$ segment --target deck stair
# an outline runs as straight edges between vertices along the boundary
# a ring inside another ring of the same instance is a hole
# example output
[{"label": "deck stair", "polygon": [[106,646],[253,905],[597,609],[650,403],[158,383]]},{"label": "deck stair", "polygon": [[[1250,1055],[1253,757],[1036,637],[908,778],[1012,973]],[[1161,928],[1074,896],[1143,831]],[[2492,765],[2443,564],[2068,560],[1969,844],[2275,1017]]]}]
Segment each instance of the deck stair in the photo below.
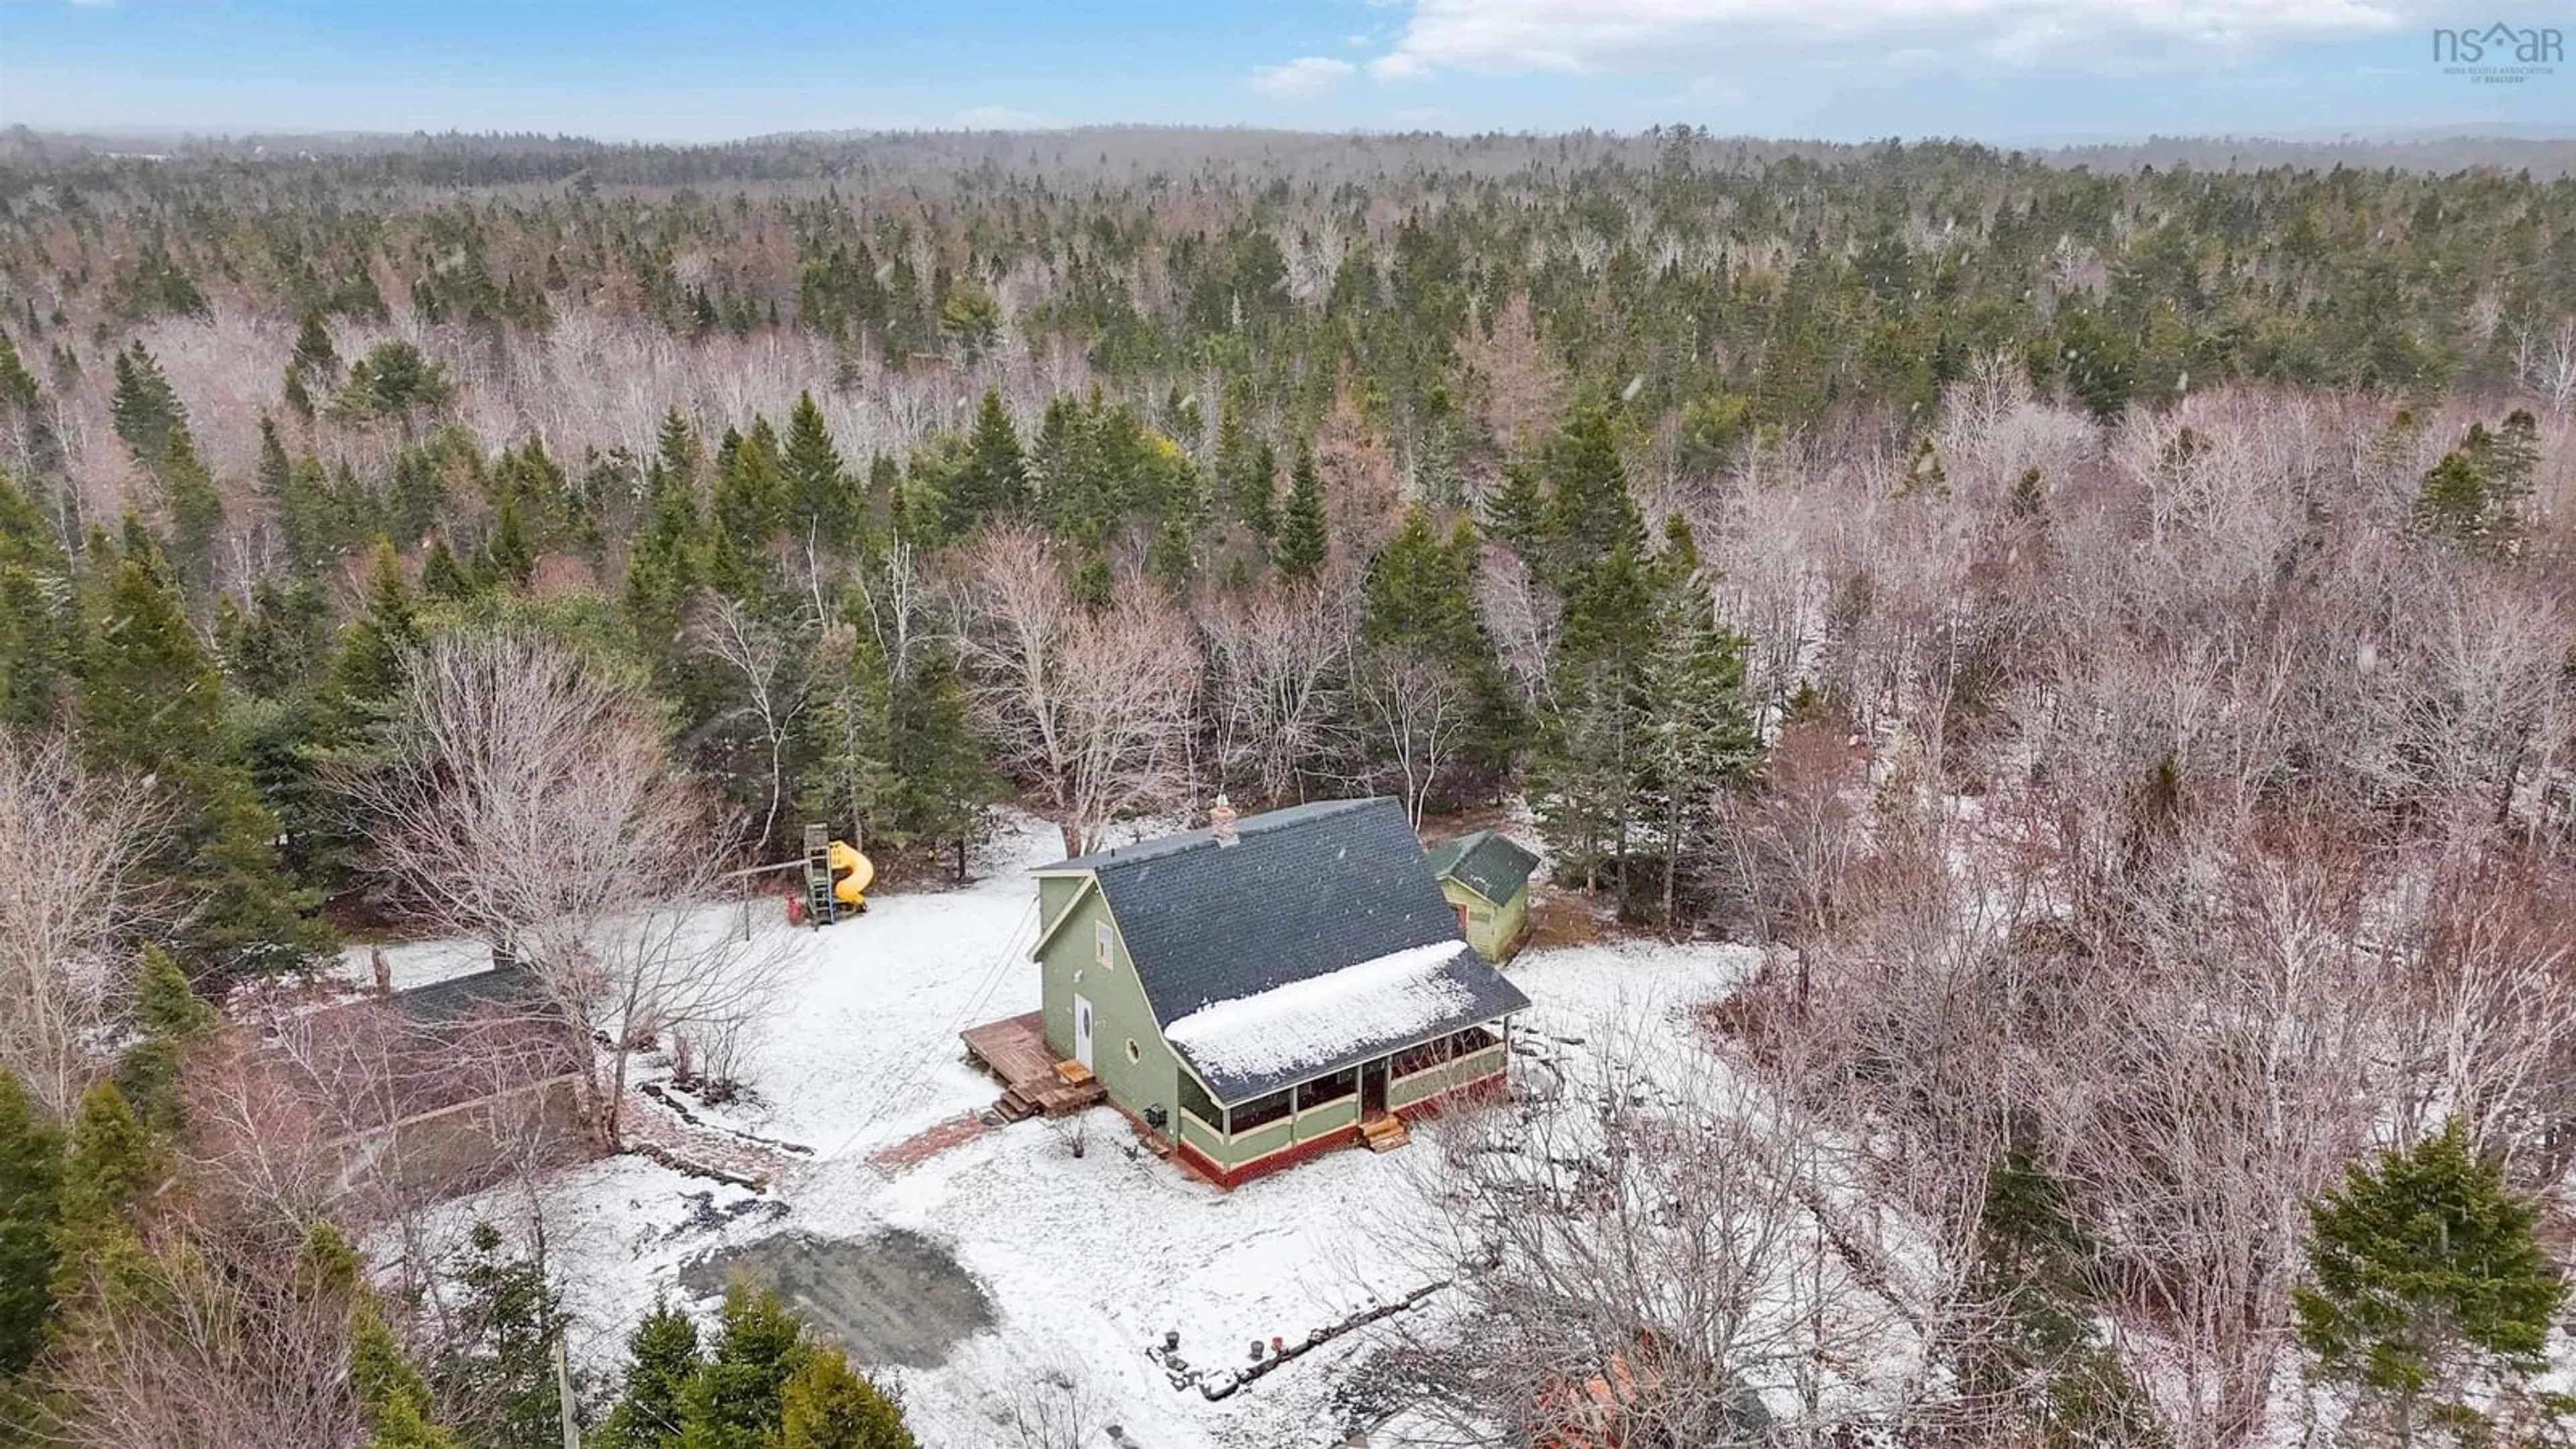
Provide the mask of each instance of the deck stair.
[{"label": "deck stair", "polygon": [[1364,1120],[1359,1126],[1364,1140],[1372,1152],[1383,1153],[1405,1146],[1409,1141],[1409,1134],[1402,1120],[1391,1113],[1383,1113]]},{"label": "deck stair", "polygon": [[993,1106],[996,1113],[1010,1122],[1041,1115],[1052,1117],[1068,1115],[1105,1099],[1105,1088],[1087,1066],[1057,1059],[1044,1040],[1041,1014],[1034,1012],[969,1029],[961,1035],[971,1056],[1000,1078],[1006,1087]]}]

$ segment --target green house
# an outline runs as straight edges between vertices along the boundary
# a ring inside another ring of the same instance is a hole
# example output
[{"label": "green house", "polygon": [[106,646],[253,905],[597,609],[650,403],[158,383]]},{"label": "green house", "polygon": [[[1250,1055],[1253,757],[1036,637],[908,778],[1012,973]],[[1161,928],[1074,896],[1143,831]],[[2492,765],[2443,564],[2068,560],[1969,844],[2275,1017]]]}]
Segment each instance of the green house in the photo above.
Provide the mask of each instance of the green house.
[{"label": "green house", "polygon": [[1529,1000],[1466,943],[1400,804],[1387,798],[1318,802],[1239,819],[1220,801],[1208,827],[1069,859],[1037,871],[1042,926],[1032,954],[1042,967],[1042,1032],[1048,1049],[1093,1071],[1109,1101],[1171,1145],[1173,1156],[1224,1187],[1350,1141],[1382,1147],[1401,1143],[1404,1123],[1466,1094],[1496,1089],[1505,1075],[1508,1018]]},{"label": "green house", "polygon": [[1441,843],[1430,851],[1428,861],[1444,895],[1455,910],[1461,933],[1489,961],[1502,962],[1517,949],[1528,928],[1529,882],[1539,858],[1523,846],[1485,829]]}]

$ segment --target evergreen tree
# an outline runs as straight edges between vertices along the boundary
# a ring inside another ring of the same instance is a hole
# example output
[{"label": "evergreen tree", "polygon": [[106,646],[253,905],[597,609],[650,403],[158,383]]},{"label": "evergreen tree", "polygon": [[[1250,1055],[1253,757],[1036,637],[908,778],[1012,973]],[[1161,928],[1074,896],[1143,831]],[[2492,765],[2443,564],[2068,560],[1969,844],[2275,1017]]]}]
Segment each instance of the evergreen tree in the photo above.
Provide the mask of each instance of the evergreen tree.
[{"label": "evergreen tree", "polygon": [[1760,756],[1759,737],[1743,706],[1744,640],[1716,624],[1714,604],[1701,573],[1695,538],[1678,514],[1668,522],[1666,552],[1656,561],[1661,583],[1643,683],[1648,730],[1646,795],[1662,804],[1663,866],[1660,918],[1669,930],[1677,921],[1677,894],[1684,874],[1717,848],[1719,836],[1709,815],[1719,795],[1746,785]]},{"label": "evergreen tree", "polygon": [[51,726],[62,713],[67,685],[75,673],[79,654],[80,613],[71,603],[70,568],[35,506],[5,474],[0,474],[0,723],[32,731]]},{"label": "evergreen tree", "polygon": [[499,505],[491,533],[486,541],[479,571],[492,586],[516,589],[524,588],[533,576],[537,555],[515,498],[505,497]]},{"label": "evergreen tree", "polygon": [[0,407],[25,415],[35,408],[42,395],[41,387],[36,378],[25,366],[17,347],[5,332],[0,332]]},{"label": "evergreen tree", "polygon": [[296,522],[289,517],[289,491],[292,484],[292,465],[273,417],[263,413],[259,423],[260,441],[254,476],[256,492],[278,522],[288,553],[300,567],[307,562],[303,545],[308,541],[300,537]]},{"label": "evergreen tree", "polygon": [[1185,596],[1195,565],[1195,532],[1188,516],[1176,513],[1166,519],[1156,533],[1147,558],[1148,575],[1177,598]]},{"label": "evergreen tree", "polygon": [[2310,1283],[2293,1291],[2298,1331],[2324,1380],[2352,1386],[2386,1416],[2397,1442],[2410,1445],[2429,1419],[2457,1431],[2475,1428],[2481,1417],[2470,1405],[2480,1389],[2516,1390],[2546,1367],[2545,1341],[2568,1290],[2537,1241],[2538,1206],[2507,1189],[2500,1166],[2475,1154],[2457,1118],[2439,1134],[2348,1168],[2345,1183],[2311,1204]]},{"label": "evergreen tree", "polygon": [[2518,530],[2518,505],[2530,491],[2537,458],[2536,424],[2530,413],[2516,410],[2499,430],[2490,431],[2483,423],[2472,423],[2460,446],[2446,453],[2425,478],[2414,509],[2417,526],[2474,548],[2496,549],[2510,546]]},{"label": "evergreen tree", "polygon": [[676,643],[691,606],[705,582],[702,562],[707,544],[693,489],[658,463],[650,475],[649,513],[628,554],[623,594],[624,609],[640,640],[665,646],[660,652],[668,659],[674,656]]},{"label": "evergreen tree", "polygon": [[379,1311],[371,1303],[361,1307],[354,1320],[351,1349],[352,1374],[362,1418],[370,1436],[370,1449],[464,1449],[460,1439],[434,1420],[428,1387]]},{"label": "evergreen tree", "polygon": [[750,598],[765,592],[773,580],[774,565],[767,549],[783,528],[787,504],[773,430],[763,418],[745,435],[728,431],[717,457],[709,551],[705,567],[706,583],[736,597]]},{"label": "evergreen tree", "polygon": [[1507,772],[1520,743],[1521,716],[1474,606],[1474,574],[1478,544],[1473,525],[1462,518],[1444,539],[1426,511],[1416,506],[1372,564],[1365,591],[1366,609],[1361,631],[1364,664],[1374,678],[1391,679],[1433,668],[1459,680],[1474,710],[1468,735],[1457,761],[1462,780],[1495,781]]},{"label": "evergreen tree", "polygon": [[302,581],[267,577],[253,585],[249,610],[236,609],[229,594],[218,599],[217,642],[227,678],[250,696],[281,701],[296,693],[328,663],[330,611],[319,591]]},{"label": "evergreen tree", "polygon": [[195,993],[176,961],[158,947],[147,945],[143,950],[137,988],[134,1024],[140,1038],[125,1051],[118,1072],[123,1095],[147,1124],[166,1134],[176,1135],[183,1125],[183,1109],[179,1094],[180,1075],[188,1052],[213,1034],[220,1020],[213,1008]]},{"label": "evergreen tree", "polygon": [[530,558],[550,548],[581,544],[592,539],[593,523],[588,514],[588,499],[571,485],[563,468],[548,453],[541,438],[532,435],[515,450],[505,449],[496,461],[486,487],[497,513],[514,512],[525,537]]},{"label": "evergreen tree", "polygon": [[569,1319],[538,1260],[505,1254],[502,1234],[489,1223],[476,1223],[469,1233],[469,1254],[457,1276],[440,1353],[428,1371],[439,1401],[458,1406],[453,1428],[470,1444],[542,1446],[558,1442],[560,1406],[552,1359]]},{"label": "evergreen tree", "polygon": [[442,535],[434,536],[423,564],[421,586],[422,593],[431,600],[454,603],[473,599],[484,591]]},{"label": "evergreen tree", "polygon": [[1486,533],[1527,560],[1537,561],[1546,533],[1546,497],[1537,469],[1528,462],[1516,461],[1503,467],[1502,483],[1487,500]]},{"label": "evergreen tree", "polygon": [[844,544],[856,537],[864,518],[863,502],[841,458],[810,392],[803,392],[791,412],[786,443],[779,470],[800,536]]},{"label": "evergreen tree", "polygon": [[322,689],[314,740],[317,761],[331,761],[358,746],[384,720],[389,701],[402,681],[406,655],[423,641],[419,602],[398,555],[389,543],[378,541],[364,570],[359,612],[344,625]]},{"label": "evergreen tree", "polygon": [[807,816],[855,831],[869,848],[888,855],[911,844],[900,827],[904,783],[897,775],[891,713],[893,684],[883,652],[863,619],[844,619],[828,630],[817,646],[813,702],[804,721],[805,747],[811,761],[801,802]]},{"label": "evergreen tree", "polygon": [[1631,498],[1610,414],[1602,408],[1578,410],[1541,449],[1536,480],[1544,485],[1544,504],[1537,520],[1539,559],[1553,584],[1571,594],[1574,575],[1624,546],[1632,561],[1644,558],[1645,528]]},{"label": "evergreen tree", "polygon": [[[292,462],[279,511],[281,526],[287,533],[290,548],[305,568],[318,574],[333,568],[341,556],[368,537],[368,517],[374,505],[346,462],[327,470],[320,459],[307,452]],[[399,466],[392,526],[407,528],[411,537],[428,526],[426,517],[413,529],[407,515],[422,504],[403,498]]]},{"label": "evergreen tree", "polygon": [[1365,589],[1364,642],[1375,647],[1415,647],[1451,663],[1470,663],[1489,653],[1473,603],[1474,539],[1464,529],[1444,539],[1426,511],[1418,506],[1408,509],[1403,523],[1372,564]]},{"label": "evergreen tree", "polygon": [[186,412],[153,356],[137,341],[126,351],[117,355],[114,365],[115,388],[111,398],[111,412],[114,428],[139,465],[156,474],[167,456],[172,435],[186,427]]},{"label": "evergreen tree", "polygon": [[1276,462],[1268,443],[1254,435],[1243,416],[1244,401],[1239,388],[1229,390],[1219,413],[1219,428],[1214,463],[1216,497],[1223,516],[1251,531],[1256,538],[1267,538],[1275,525]]},{"label": "evergreen tree", "polygon": [[781,1424],[781,1392],[812,1352],[803,1341],[801,1326],[769,1290],[738,1284],[728,1291],[721,1313],[719,1335],[706,1364],[692,1379],[683,1397],[684,1413],[680,1449],[773,1449]]},{"label": "evergreen tree", "polygon": [[921,646],[907,674],[897,682],[889,722],[890,762],[896,797],[895,823],[903,841],[932,848],[952,847],[956,879],[964,881],[970,852],[983,836],[987,803],[997,789],[955,655],[946,643],[932,642]]},{"label": "evergreen tree", "polygon": [[14,420],[24,449],[25,466],[41,476],[58,473],[63,462],[62,444],[49,409],[42,407],[43,389],[36,376],[25,365],[16,346],[5,333],[0,333],[0,417]]},{"label": "evergreen tree", "polygon": [[1330,549],[1321,483],[1311,448],[1301,444],[1292,472],[1292,486],[1271,549],[1272,564],[1285,576],[1297,580],[1312,579],[1320,570]]},{"label": "evergreen tree", "polygon": [[63,1133],[46,1119],[15,1074],[0,1066],[0,1409],[8,1403],[7,1382],[28,1370],[45,1344],[54,1302],[52,1286],[56,1270],[56,1245],[65,1147]]},{"label": "evergreen tree", "polygon": [[113,1080],[91,1086],[70,1126],[60,1182],[53,1248],[55,1261],[50,1296],[57,1305],[78,1298],[96,1273],[113,1271],[131,1245],[140,1209],[168,1174],[165,1148],[136,1116]]},{"label": "evergreen tree", "polygon": [[184,427],[171,431],[158,471],[169,521],[171,555],[179,571],[201,595],[212,591],[217,543],[226,516],[221,495]]},{"label": "evergreen tree", "polygon": [[2054,1449],[2092,1449],[2096,1446],[2153,1449],[2168,1442],[2142,1389],[2095,1334],[2107,1288],[2097,1247],[2067,1204],[2064,1184],[2024,1147],[2003,1152],[1988,1175],[1971,1282],[1979,1302],[1995,1305],[1989,1331],[1963,1335],[1955,1351],[1967,1401],[1986,1405],[2035,1443]]},{"label": "evergreen tree", "polygon": [[434,528],[447,504],[449,489],[444,469],[426,448],[405,448],[396,454],[392,478],[386,500],[386,527],[392,538],[415,541]]},{"label": "evergreen tree", "polygon": [[1251,466],[1245,474],[1239,488],[1239,517],[1257,539],[1269,540],[1278,529],[1277,492],[1277,462],[1273,446],[1265,440],[1255,446]]},{"label": "evergreen tree", "polygon": [[941,331],[950,341],[964,364],[971,367],[990,351],[999,339],[1002,320],[998,302],[991,293],[971,282],[963,282],[950,287],[939,309]]},{"label": "evergreen tree", "polygon": [[703,1366],[696,1327],[686,1313],[660,1300],[628,1337],[628,1363],[621,1394],[599,1434],[599,1449],[675,1449],[680,1444],[686,1405],[695,1380]]},{"label": "evergreen tree", "polygon": [[329,932],[308,915],[311,903],[280,876],[273,846],[280,829],[253,789],[247,771],[226,734],[223,682],[200,648],[147,542],[101,561],[91,587],[78,702],[81,745],[91,768],[151,777],[167,805],[166,834],[152,865],[193,908],[178,953],[196,974],[291,968],[326,946]]},{"label": "evergreen tree", "polygon": [[917,1449],[917,1442],[905,1425],[898,1405],[883,1389],[850,1368],[845,1355],[836,1349],[815,1349],[782,1389],[780,1449]]},{"label": "evergreen tree", "polygon": [[443,407],[453,395],[453,385],[442,367],[422,354],[414,344],[399,338],[376,343],[365,356],[352,364],[332,406],[335,416],[349,422],[397,421],[408,434],[417,415]]},{"label": "evergreen tree", "polygon": [[288,367],[290,377],[321,385],[327,390],[336,387],[340,360],[318,310],[307,310],[303,316]]},{"label": "evergreen tree", "polygon": [[982,399],[961,466],[949,477],[947,531],[953,535],[966,533],[987,519],[1019,512],[1029,504],[1028,465],[1017,432],[997,390],[988,389]]},{"label": "evergreen tree", "polygon": [[1648,571],[1623,539],[1602,560],[1574,576],[1551,672],[1555,707],[1543,720],[1531,769],[1533,794],[1541,827],[1565,868],[1579,872],[1588,891],[1614,875],[1622,908],[1629,906],[1627,868],[1640,803],[1637,786],[1651,740],[1646,673],[1656,629],[1655,588]]},{"label": "evergreen tree", "polygon": [[669,484],[687,489],[694,498],[704,458],[696,433],[676,407],[671,406],[658,428],[654,464]]}]

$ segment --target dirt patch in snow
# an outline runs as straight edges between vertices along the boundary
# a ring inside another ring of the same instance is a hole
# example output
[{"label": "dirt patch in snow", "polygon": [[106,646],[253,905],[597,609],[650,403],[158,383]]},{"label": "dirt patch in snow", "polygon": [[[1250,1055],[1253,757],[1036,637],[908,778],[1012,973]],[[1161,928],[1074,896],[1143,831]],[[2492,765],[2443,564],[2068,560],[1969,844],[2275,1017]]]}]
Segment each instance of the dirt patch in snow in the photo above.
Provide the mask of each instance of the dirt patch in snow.
[{"label": "dirt patch in snow", "polygon": [[801,1233],[781,1234],[712,1255],[682,1270],[679,1282],[693,1294],[719,1296],[736,1277],[766,1285],[813,1327],[835,1339],[854,1360],[867,1364],[928,1368],[941,1364],[956,1343],[995,1324],[993,1306],[982,1285],[940,1244],[919,1234],[895,1230],[856,1240],[828,1240]]}]

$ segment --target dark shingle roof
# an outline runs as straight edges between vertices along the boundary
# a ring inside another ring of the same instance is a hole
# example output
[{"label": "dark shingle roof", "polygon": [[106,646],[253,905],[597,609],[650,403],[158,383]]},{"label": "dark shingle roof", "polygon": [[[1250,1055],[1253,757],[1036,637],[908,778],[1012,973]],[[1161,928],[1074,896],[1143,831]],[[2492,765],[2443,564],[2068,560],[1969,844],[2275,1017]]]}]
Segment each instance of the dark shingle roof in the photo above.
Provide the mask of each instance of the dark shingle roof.
[{"label": "dark shingle roof", "polygon": [[[1100,884],[1156,1018],[1165,1026],[1212,1003],[1242,999],[1399,951],[1458,939],[1457,917],[1443,896],[1400,804],[1389,798],[1316,802],[1241,819],[1237,845],[1220,848],[1209,830],[1194,830],[1067,860],[1046,870],[1090,870]],[[1464,949],[1452,970],[1471,1006],[1456,1019],[1416,1035],[1424,1040],[1527,1007],[1525,995]],[[1277,1083],[1249,1079],[1208,1086],[1234,1102],[1349,1063],[1305,1067]],[[1412,1043],[1354,1043],[1350,1060],[1365,1060]]]},{"label": "dark shingle roof", "polygon": [[402,1019],[416,1026],[429,1027],[455,1023],[480,1013],[539,1014],[547,1010],[548,1000],[538,973],[523,966],[510,965],[449,978],[394,993],[382,1000]]},{"label": "dark shingle roof", "polygon": [[1524,887],[1538,864],[1538,857],[1524,847],[1487,829],[1442,843],[1429,853],[1428,861],[1436,878],[1456,879],[1493,903],[1503,904]]}]

